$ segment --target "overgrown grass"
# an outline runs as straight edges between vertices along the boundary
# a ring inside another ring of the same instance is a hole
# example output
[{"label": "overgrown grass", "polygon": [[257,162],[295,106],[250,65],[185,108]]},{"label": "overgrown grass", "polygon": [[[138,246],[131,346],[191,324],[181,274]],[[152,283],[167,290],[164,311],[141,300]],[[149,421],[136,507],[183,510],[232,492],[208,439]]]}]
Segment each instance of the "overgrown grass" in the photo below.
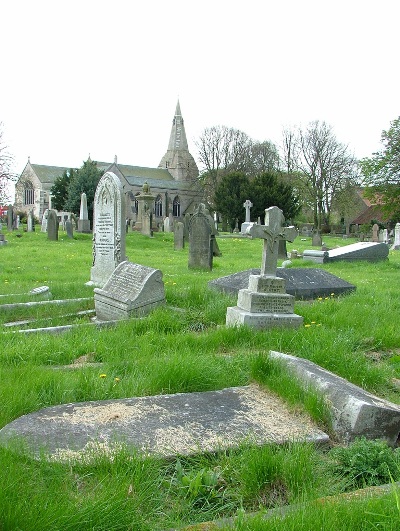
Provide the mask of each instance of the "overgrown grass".
[{"label": "overgrown grass", "polygon": [[[1,341],[0,364],[0,427],[23,414],[54,404],[167,393],[202,391],[247,384],[255,380],[281,394],[296,408],[302,402],[318,422],[327,418],[322,398],[293,385],[279,366],[269,361],[269,349],[307,358],[382,397],[400,404],[400,329],[398,322],[400,299],[400,252],[391,252],[387,263],[328,263],[320,267],[354,284],[358,289],[349,296],[332,295],[317,301],[296,301],[295,312],[303,316],[305,326],[297,330],[256,331],[243,328],[224,328],[226,307],[236,304],[236,299],[207,289],[209,279],[260,266],[262,242],[234,237],[218,238],[223,257],[215,258],[213,272],[188,271],[187,249],[173,252],[173,234],[160,234],[150,239],[136,233],[127,234],[127,254],[131,261],[163,270],[167,304],[144,319],[122,322],[113,328],[101,329],[85,326],[61,335],[37,334],[23,335],[2,325],[15,320],[38,320],[23,327],[52,326],[77,321],[71,314],[94,307],[92,301],[61,306],[43,305],[29,309],[0,310]],[[136,456],[131,449],[122,449],[112,461],[100,457],[90,464],[63,464],[31,459],[29,455],[0,448],[0,529],[25,530],[164,529],[289,504],[306,502],[296,513],[266,521],[259,519],[237,521],[234,529],[395,529],[399,518],[395,497],[387,496],[367,500],[314,504],[315,499],[356,487],[336,466],[338,457],[308,445],[298,445],[258,448],[247,446],[228,452],[169,461]],[[26,294],[35,286],[48,285],[54,299],[91,297],[94,289],[84,285],[89,280],[92,255],[90,235],[77,235],[73,241],[61,235],[59,242],[51,242],[40,232],[17,238],[14,232],[6,235],[9,244],[0,249],[0,294],[10,295],[0,299],[0,304],[33,300]],[[330,248],[352,242],[336,238],[325,238]],[[289,245],[301,251],[311,247],[311,239]],[[67,367],[82,358],[90,362],[79,368]],[[316,267],[299,259],[292,264],[297,267]],[[375,456],[376,446],[363,452]],[[396,480],[397,468],[390,468]]]}]

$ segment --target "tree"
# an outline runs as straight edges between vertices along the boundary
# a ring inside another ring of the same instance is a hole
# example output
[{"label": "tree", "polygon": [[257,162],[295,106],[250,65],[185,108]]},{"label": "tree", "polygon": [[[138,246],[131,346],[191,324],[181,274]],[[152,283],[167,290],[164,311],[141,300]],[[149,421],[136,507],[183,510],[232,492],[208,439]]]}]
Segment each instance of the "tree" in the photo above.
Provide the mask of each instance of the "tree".
[{"label": "tree", "polygon": [[365,196],[380,202],[384,211],[392,217],[393,221],[400,221],[400,116],[392,121],[388,130],[381,133],[381,143],[384,145],[382,150],[373,154],[372,158],[365,158],[360,161],[360,165],[361,171],[364,177],[364,183],[370,187],[365,190]]},{"label": "tree", "polygon": [[277,206],[282,210],[286,220],[293,220],[300,210],[299,200],[293,189],[292,185],[282,182],[276,172],[264,172],[254,178],[250,184],[249,197],[253,204],[252,213],[253,219],[261,218],[263,223],[266,209],[272,206]]},{"label": "tree", "polygon": [[286,167],[292,172],[296,170],[299,180],[301,181],[299,189],[306,195],[305,200],[309,202],[313,212],[314,226],[317,230],[321,230],[323,225],[329,230],[332,204],[336,195],[351,182],[355,185],[357,181],[356,167],[357,168],[355,157],[348,151],[348,146],[340,143],[334,135],[332,127],[324,122],[313,121],[305,129],[299,128],[296,132],[287,130],[284,133],[284,158]]},{"label": "tree", "polygon": [[96,162],[91,160],[89,156],[89,159],[83,163],[83,166],[74,172],[73,176],[68,186],[67,198],[64,204],[65,210],[70,211],[78,215],[79,215],[80,208],[81,194],[86,192],[88,209],[88,215],[89,219],[93,219],[93,207],[95,191],[99,181],[104,172],[98,169]]},{"label": "tree", "polygon": [[68,196],[68,189],[70,184],[74,177],[74,172],[77,170],[72,169],[68,170],[65,170],[62,175],[56,179],[52,187],[50,192],[52,197],[52,206],[56,209],[61,211],[66,210],[65,206]]},{"label": "tree", "polygon": [[13,156],[9,153],[8,148],[4,141],[3,128],[3,123],[0,122],[0,204],[7,204],[10,200],[10,194],[11,192],[10,187],[11,183],[15,181],[17,177],[15,173],[11,170],[14,162]]},{"label": "tree", "polygon": [[245,213],[243,204],[248,198],[250,184],[247,176],[242,172],[233,172],[224,175],[217,186],[214,196],[214,202],[216,209],[227,221],[232,230],[234,229],[237,221],[240,223],[244,221]]},{"label": "tree", "polygon": [[277,147],[271,141],[264,141],[262,142],[253,142],[251,147],[250,160],[250,167],[245,169],[250,177],[261,174],[265,172],[273,172],[278,170],[280,161]]}]

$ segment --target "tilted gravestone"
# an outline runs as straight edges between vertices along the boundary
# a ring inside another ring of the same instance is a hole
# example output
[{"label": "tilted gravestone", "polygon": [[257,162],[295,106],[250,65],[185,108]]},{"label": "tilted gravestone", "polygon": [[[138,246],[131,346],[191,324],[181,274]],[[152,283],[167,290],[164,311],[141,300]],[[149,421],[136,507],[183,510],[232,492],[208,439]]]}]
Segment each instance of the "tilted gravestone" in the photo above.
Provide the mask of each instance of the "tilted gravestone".
[{"label": "tilted gravestone", "polygon": [[212,270],[213,250],[212,233],[206,209],[204,204],[200,204],[190,220],[189,225],[189,252],[188,267],[191,269],[195,269]]},{"label": "tilted gravestone", "polygon": [[53,241],[57,241],[58,239],[59,219],[58,221],[57,212],[54,210],[49,210],[48,212],[47,225],[47,235],[49,240]]},{"label": "tilted gravestone", "polygon": [[303,260],[313,261],[317,263],[324,263],[342,261],[358,261],[362,260],[374,262],[375,261],[386,260],[389,253],[389,247],[386,243],[378,242],[360,242],[327,251],[307,250],[303,251]]},{"label": "tilted gravestone", "polygon": [[91,282],[101,288],[107,281],[119,263],[126,259],[125,252],[125,241],[126,237],[125,228],[125,199],[121,183],[118,177],[113,172],[107,172],[101,178],[96,189],[94,201],[93,246],[93,265],[91,269]]},{"label": "tilted gravestone", "polygon": [[81,195],[80,210],[80,215],[78,221],[78,232],[85,233],[90,233],[91,231],[90,225],[90,221],[88,218],[87,197],[85,192],[84,194],[84,191]]},{"label": "tilted gravestone", "polygon": [[284,217],[282,212],[277,206],[266,209],[266,225],[254,225],[248,229],[250,236],[263,239],[263,251],[260,275],[250,275],[248,288],[239,290],[238,295],[237,306],[227,308],[226,321],[226,326],[234,326],[245,325],[259,329],[266,329],[274,327],[289,327],[293,328],[301,326],[304,318],[293,313],[294,307],[294,296],[285,293],[285,280],[276,276],[279,243],[282,239],[292,241],[296,238],[297,234],[295,227],[283,227]]},{"label": "tilted gravestone", "polygon": [[182,250],[184,247],[184,223],[180,222],[176,222],[175,224],[174,237],[174,250]]},{"label": "tilted gravestone", "polygon": [[165,303],[165,295],[164,284],[162,280],[162,271],[126,261],[119,264],[103,288],[94,288],[94,298],[96,314],[96,318],[101,321],[107,321],[132,318],[145,315],[155,308]]}]

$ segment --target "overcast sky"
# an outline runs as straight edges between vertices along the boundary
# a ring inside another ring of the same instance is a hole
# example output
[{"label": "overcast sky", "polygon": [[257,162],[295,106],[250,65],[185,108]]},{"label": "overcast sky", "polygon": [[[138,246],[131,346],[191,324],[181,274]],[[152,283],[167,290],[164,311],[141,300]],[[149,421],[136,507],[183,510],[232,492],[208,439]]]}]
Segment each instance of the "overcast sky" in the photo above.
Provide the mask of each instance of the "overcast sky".
[{"label": "overcast sky", "polygon": [[90,154],[93,160],[112,162],[115,154],[121,164],[156,167],[166,151],[176,104],[179,97],[191,153],[198,158],[194,142],[206,127],[224,125],[242,130],[255,140],[281,142],[283,128],[307,123],[318,119],[332,125],[338,141],[347,144],[358,158],[369,156],[380,147],[380,135],[400,113],[399,62],[399,0],[245,0],[144,0],[2,0],[0,4],[0,114],[5,140],[16,161],[15,170],[20,174],[30,155],[31,163],[79,168]]}]

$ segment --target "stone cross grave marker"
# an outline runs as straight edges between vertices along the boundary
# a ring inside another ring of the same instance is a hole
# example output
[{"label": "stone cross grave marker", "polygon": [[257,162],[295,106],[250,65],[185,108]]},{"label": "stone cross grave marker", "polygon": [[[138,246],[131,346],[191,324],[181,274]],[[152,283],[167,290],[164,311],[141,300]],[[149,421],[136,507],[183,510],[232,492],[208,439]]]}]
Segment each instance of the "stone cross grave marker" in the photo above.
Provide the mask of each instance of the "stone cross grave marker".
[{"label": "stone cross grave marker", "polygon": [[284,218],[282,211],[278,207],[274,206],[265,210],[265,225],[253,225],[248,229],[248,233],[254,238],[260,238],[264,240],[261,271],[261,275],[266,276],[276,276],[277,263],[278,259],[279,240],[283,240],[293,242],[297,235],[297,230],[294,226],[286,227],[283,226]]},{"label": "stone cross grave marker", "polygon": [[250,210],[253,206],[253,205],[250,200],[247,199],[243,205],[243,208],[244,206],[246,212],[245,215],[245,222],[249,222],[251,221],[250,216]]},{"label": "stone cross grave marker", "polygon": [[106,172],[101,178],[96,189],[94,201],[93,246],[93,265],[91,269],[91,283],[101,287],[105,284],[119,263],[126,259],[125,252],[125,241],[126,237],[125,226],[125,198],[120,180],[113,172]]}]

